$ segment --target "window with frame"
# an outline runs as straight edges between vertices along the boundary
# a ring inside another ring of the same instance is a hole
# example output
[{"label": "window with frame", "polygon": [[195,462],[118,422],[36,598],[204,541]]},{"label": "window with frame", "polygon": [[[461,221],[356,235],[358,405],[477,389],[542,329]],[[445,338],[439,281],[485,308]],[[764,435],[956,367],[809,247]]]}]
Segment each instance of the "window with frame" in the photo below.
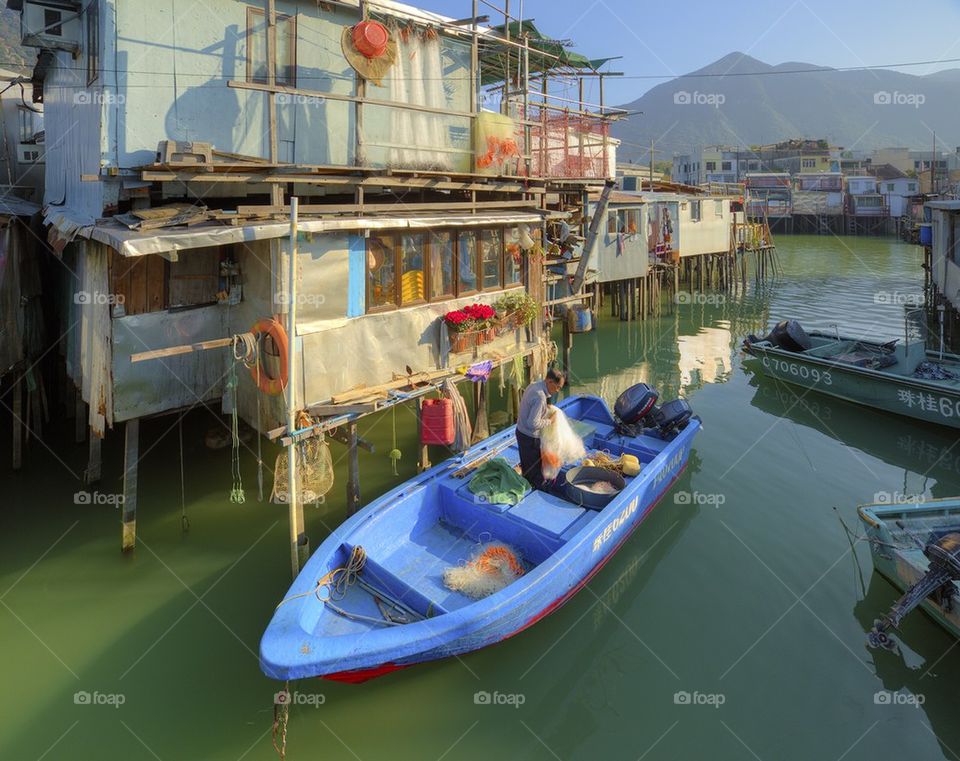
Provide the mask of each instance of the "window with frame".
[{"label": "window with frame", "polygon": [[721,166],[721,170],[724,171],[728,171],[732,170],[732,162],[730,161],[722,161]]},{"label": "window with frame", "polygon": [[[248,7],[247,18],[247,82],[268,84],[267,37],[267,23],[265,11]],[[275,74],[276,84],[291,87],[296,87],[296,48],[297,32],[296,17],[277,13],[276,18],[276,51]]]},{"label": "window with frame", "polygon": [[403,234],[399,236],[398,256],[400,279],[400,304],[404,306],[417,303],[422,303],[426,301],[426,278],[425,261],[426,247],[424,234]]},{"label": "window with frame", "polygon": [[724,212],[724,201],[720,200],[715,200],[714,204],[715,210],[715,216],[722,217]]},{"label": "window with frame", "polygon": [[453,298],[456,291],[455,274],[455,245],[453,232],[448,231],[430,233],[428,252],[429,268],[429,280],[430,286],[429,293],[430,301]]},{"label": "window with frame", "polygon": [[619,231],[617,215],[617,211],[608,211],[607,220],[607,234],[617,234]]},{"label": "window with frame", "polygon": [[802,159],[802,168],[816,168],[816,159]]},{"label": "window with frame", "polygon": [[458,283],[458,295],[464,295],[480,291],[478,259],[479,251],[477,243],[477,235],[475,231],[467,231],[459,233],[457,241]]},{"label": "window with frame", "polygon": [[482,276],[482,284],[483,290],[496,290],[502,287],[503,249],[503,240],[502,231],[498,229],[482,230],[480,236]]},{"label": "window with frame", "polygon": [[[371,235],[366,241],[367,293],[367,312],[377,312],[405,306],[450,300],[475,294],[523,286],[523,252],[520,232],[515,228],[508,232],[498,228],[475,231],[435,231],[427,233]],[[540,236],[539,229],[530,231],[530,238],[535,242]]]},{"label": "window with frame", "polygon": [[50,9],[44,9],[44,34],[51,36],[61,37],[63,33],[61,23],[63,16],[62,11]]},{"label": "window with frame", "polygon": [[19,128],[19,142],[22,144],[35,144],[36,140],[36,136],[43,128],[43,114],[38,113],[22,105],[18,106]]},{"label": "window with frame", "polygon": [[690,215],[691,221],[700,221],[701,217],[701,201],[697,200],[698,201],[690,201]]},{"label": "window with frame", "polygon": [[371,235],[367,240],[367,297],[368,311],[374,311],[379,309],[395,307],[397,303],[396,288],[397,290],[395,239],[393,235],[392,234]]},{"label": "window with frame", "polygon": [[707,171],[715,171],[716,169],[716,162],[714,161],[709,161],[705,163],[706,172]]},{"label": "window with frame", "polygon": [[88,6],[86,12],[86,54],[87,76],[87,86],[91,85],[98,78],[100,70],[100,57],[99,44],[100,40],[99,27],[100,18],[99,7],[99,0],[93,0]]}]

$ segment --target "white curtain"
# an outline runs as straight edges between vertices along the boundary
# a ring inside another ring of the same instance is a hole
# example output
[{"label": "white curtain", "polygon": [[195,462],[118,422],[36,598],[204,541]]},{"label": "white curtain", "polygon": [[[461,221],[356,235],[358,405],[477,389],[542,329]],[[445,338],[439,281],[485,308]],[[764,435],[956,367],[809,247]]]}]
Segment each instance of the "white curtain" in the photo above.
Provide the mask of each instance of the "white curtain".
[{"label": "white curtain", "polygon": [[[412,30],[405,38],[402,32],[394,32],[392,36],[397,40],[397,58],[388,75],[390,99],[397,102],[446,109],[446,99],[444,94],[441,49],[438,37]],[[404,109],[392,108],[389,165],[406,168],[453,170],[455,153],[450,152],[451,146],[447,118],[442,115]]]}]

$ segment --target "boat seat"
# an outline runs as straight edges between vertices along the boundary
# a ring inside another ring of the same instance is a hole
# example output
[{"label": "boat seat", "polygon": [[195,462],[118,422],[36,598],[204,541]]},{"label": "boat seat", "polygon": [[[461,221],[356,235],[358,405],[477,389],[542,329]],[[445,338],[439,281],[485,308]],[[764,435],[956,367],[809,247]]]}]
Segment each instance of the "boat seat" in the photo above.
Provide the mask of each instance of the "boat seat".
[{"label": "boat seat", "polygon": [[470,604],[473,600],[458,592],[452,591],[443,584],[443,573],[446,568],[461,565],[472,555],[476,548],[476,542],[461,529],[441,523],[437,523],[411,536],[408,540],[398,544],[389,555],[381,558],[368,558],[368,564],[372,562],[371,570],[378,569],[385,573],[385,580],[396,579],[401,588],[406,587],[412,591],[409,597],[398,596],[409,604],[414,601],[420,604],[423,609],[417,612],[426,613],[429,605],[431,612],[448,612]]},{"label": "boat seat", "polygon": [[510,517],[558,540],[570,526],[579,518],[587,512],[585,508],[581,507],[554,495],[541,491],[532,491],[520,503],[507,510]]}]

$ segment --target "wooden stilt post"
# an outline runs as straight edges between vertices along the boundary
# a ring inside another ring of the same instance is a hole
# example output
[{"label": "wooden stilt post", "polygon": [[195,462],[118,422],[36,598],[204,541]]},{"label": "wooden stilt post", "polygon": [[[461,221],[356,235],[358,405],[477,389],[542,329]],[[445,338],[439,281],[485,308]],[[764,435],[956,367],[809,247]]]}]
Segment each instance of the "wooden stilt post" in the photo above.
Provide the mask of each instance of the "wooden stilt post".
[{"label": "wooden stilt post", "polygon": [[564,371],[569,373],[570,369],[570,350],[572,346],[572,335],[569,326],[569,320],[565,319],[563,320],[562,335],[562,362]]},{"label": "wooden stilt post", "polygon": [[418,441],[418,472],[422,472],[430,468],[431,464],[429,460],[429,449],[428,445],[422,443],[423,439],[423,403],[424,401],[422,397],[418,397],[415,401],[415,407],[417,423]]},{"label": "wooden stilt post", "polygon": [[13,383],[13,408],[12,412],[13,416],[12,427],[12,469],[19,470],[22,466],[23,427],[22,425],[23,407],[23,383],[22,378],[16,378]]},{"label": "wooden stilt post", "polygon": [[[139,419],[135,418],[126,422],[125,431],[122,519],[122,552],[128,552],[134,549],[136,541],[136,521],[138,482],[139,450]],[[91,431],[91,443],[99,440]]]},{"label": "wooden stilt post", "polygon": [[358,457],[359,443],[357,423],[351,421],[348,425],[348,478],[346,488],[347,511],[349,516],[356,513],[360,507],[359,459]]},{"label": "wooden stilt post", "polygon": [[83,443],[86,437],[88,425],[86,405],[82,398],[82,394],[80,390],[76,388],[75,393],[75,443]]},{"label": "wooden stilt post", "polygon": [[88,485],[99,483],[101,479],[102,468],[101,453],[101,439],[91,430],[89,434],[88,464],[84,474],[84,482]]}]

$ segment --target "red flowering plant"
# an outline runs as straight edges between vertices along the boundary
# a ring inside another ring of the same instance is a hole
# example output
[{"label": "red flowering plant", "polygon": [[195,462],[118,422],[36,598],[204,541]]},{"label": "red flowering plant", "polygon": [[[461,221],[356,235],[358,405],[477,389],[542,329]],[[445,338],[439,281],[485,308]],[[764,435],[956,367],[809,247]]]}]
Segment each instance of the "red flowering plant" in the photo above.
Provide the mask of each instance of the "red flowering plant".
[{"label": "red flowering plant", "polygon": [[475,321],[463,310],[454,310],[445,314],[443,318],[450,332],[467,332],[476,329]]},{"label": "red flowering plant", "polygon": [[487,304],[476,303],[464,307],[462,311],[474,324],[476,329],[481,330],[485,330],[493,326],[495,322],[497,314],[495,309]]}]

